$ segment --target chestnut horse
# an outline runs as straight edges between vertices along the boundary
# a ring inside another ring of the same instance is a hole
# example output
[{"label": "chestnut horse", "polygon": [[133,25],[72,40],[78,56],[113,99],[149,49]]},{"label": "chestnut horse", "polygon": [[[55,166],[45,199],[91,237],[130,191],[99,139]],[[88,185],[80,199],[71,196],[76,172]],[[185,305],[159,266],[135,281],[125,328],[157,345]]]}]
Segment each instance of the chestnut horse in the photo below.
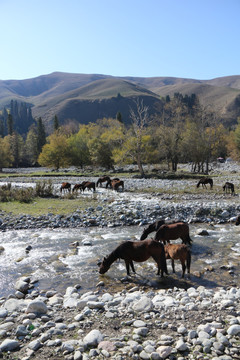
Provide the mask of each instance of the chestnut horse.
[{"label": "chestnut horse", "polygon": [[71,184],[67,182],[63,182],[61,185],[60,190],[61,193],[66,190],[70,193],[71,191]]},{"label": "chestnut horse", "polygon": [[207,178],[201,178],[197,184],[197,186],[196,184],[197,188],[201,185],[203,186],[201,187],[207,188],[206,185],[206,184],[210,184],[210,187],[212,190],[213,186],[213,182],[212,178],[205,177]]},{"label": "chestnut horse", "polygon": [[175,269],[174,260],[179,260],[181,261],[182,269],[182,278],[184,278],[185,272],[187,267],[188,274],[190,274],[191,256],[191,252],[188,246],[184,244],[168,244],[164,246],[165,254],[166,259],[171,259],[172,261],[172,267],[173,273],[175,273]]},{"label": "chestnut horse", "polygon": [[102,186],[102,183],[111,181],[109,176],[102,176],[104,177],[100,177],[97,181],[96,185],[98,188],[99,185]]},{"label": "chestnut horse", "polygon": [[83,193],[86,188],[89,190],[92,189],[94,193],[96,189],[95,182],[85,181],[83,183],[82,181]]},{"label": "chestnut horse", "polygon": [[234,188],[234,184],[229,182],[226,182],[223,187],[223,191],[227,193],[230,192],[231,192],[232,196],[233,195],[235,191]]},{"label": "chestnut horse", "polygon": [[163,244],[155,241],[152,239],[147,239],[141,242],[127,241],[121,244],[109,255],[106,258],[105,256],[99,268],[99,273],[103,274],[107,272],[114,261],[118,259],[123,259],[125,262],[127,273],[127,275],[130,275],[130,265],[133,272],[135,273],[135,269],[132,261],[143,262],[147,260],[151,257],[157,262],[158,270],[157,275],[159,275],[161,269],[161,278],[164,272],[168,275],[167,269],[164,248]]},{"label": "chestnut horse", "polygon": [[182,243],[191,245],[192,241],[189,235],[189,227],[187,223],[183,222],[178,222],[176,223],[168,224],[164,224],[160,226],[160,227],[157,231],[154,238],[155,241],[162,241],[165,245],[167,240],[168,243],[169,241],[170,240],[175,240],[179,238],[183,239],[182,240]]}]

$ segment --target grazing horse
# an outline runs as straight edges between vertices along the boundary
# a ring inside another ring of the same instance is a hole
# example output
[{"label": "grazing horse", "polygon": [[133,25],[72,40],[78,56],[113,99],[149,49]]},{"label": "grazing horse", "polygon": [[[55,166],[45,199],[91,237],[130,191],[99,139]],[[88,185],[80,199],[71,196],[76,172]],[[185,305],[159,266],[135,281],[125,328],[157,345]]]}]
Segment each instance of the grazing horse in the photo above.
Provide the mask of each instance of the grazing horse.
[{"label": "grazing horse", "polygon": [[96,185],[98,188],[99,185],[102,186],[102,183],[107,182],[111,181],[110,180],[110,177],[108,176],[102,176],[104,177],[100,177],[97,181]]},{"label": "grazing horse", "polygon": [[161,225],[165,224],[165,220],[159,220],[151,224],[146,228],[144,228],[143,232],[140,238],[141,241],[147,238],[148,235],[153,232],[158,230],[159,229]]},{"label": "grazing horse", "polygon": [[67,182],[63,182],[61,185],[60,190],[61,193],[66,190],[70,193],[71,191],[71,184]]},{"label": "grazing horse", "polygon": [[197,189],[200,185],[201,183],[202,187],[207,188],[206,185],[206,184],[210,184],[210,188],[212,189],[213,187],[213,182],[212,178],[211,178],[205,177],[207,178],[201,178],[197,184]]},{"label": "grazing horse", "polygon": [[99,273],[103,274],[107,272],[114,261],[118,259],[123,259],[125,262],[127,273],[127,275],[130,275],[130,265],[133,272],[135,273],[135,269],[132,261],[143,262],[147,260],[151,257],[157,262],[158,270],[157,275],[159,275],[161,269],[161,278],[164,272],[168,275],[167,270],[164,248],[163,244],[157,242],[152,239],[147,239],[141,242],[127,241],[121,244],[109,255],[106,258],[105,256],[99,268]]},{"label": "grazing horse", "polygon": [[235,192],[234,188],[234,184],[229,182],[226,182],[223,187],[223,191],[226,193],[231,192],[231,194],[232,196]]},{"label": "grazing horse", "polygon": [[80,184],[75,184],[72,190],[72,192],[76,192],[74,191],[78,192],[76,191],[80,190],[80,192],[83,191],[83,187],[82,183]]},{"label": "grazing horse", "polygon": [[118,178],[108,181],[107,185],[106,186],[107,189],[110,184],[110,188],[117,191],[119,188],[119,187],[123,188],[121,189],[124,190],[124,181],[120,180]]},{"label": "grazing horse", "polygon": [[121,181],[120,180],[119,178],[113,178],[115,179],[110,179],[107,181],[106,188],[110,187],[112,190],[112,184],[117,181]]},{"label": "grazing horse", "polygon": [[191,245],[192,241],[189,235],[189,227],[187,223],[183,222],[179,222],[175,223],[169,224],[164,224],[160,226],[160,227],[157,231],[154,238],[155,241],[161,241],[165,244],[171,240],[175,240],[179,238],[183,239],[182,240],[182,243]]},{"label": "grazing horse", "polygon": [[92,189],[94,193],[96,189],[95,182],[85,181],[82,183],[83,191],[83,193],[86,188],[89,190]]},{"label": "grazing horse", "polygon": [[171,259],[172,261],[172,267],[173,273],[175,273],[175,269],[174,260],[179,260],[181,261],[182,269],[182,278],[184,278],[186,267],[189,275],[190,274],[191,256],[191,252],[188,246],[184,244],[168,244],[164,246],[165,254],[166,259]]}]

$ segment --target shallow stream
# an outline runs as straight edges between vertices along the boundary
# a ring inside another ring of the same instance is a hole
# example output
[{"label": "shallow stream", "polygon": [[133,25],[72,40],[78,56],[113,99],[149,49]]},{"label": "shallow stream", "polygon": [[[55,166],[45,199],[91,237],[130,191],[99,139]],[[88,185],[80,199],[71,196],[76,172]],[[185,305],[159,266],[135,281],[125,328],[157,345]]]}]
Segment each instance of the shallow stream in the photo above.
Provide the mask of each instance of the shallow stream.
[{"label": "shallow stream", "polygon": [[[22,276],[30,276],[31,280],[36,280],[35,288],[42,290],[54,289],[63,294],[68,286],[81,285],[81,292],[96,289],[96,285],[103,280],[107,289],[121,289],[123,282],[127,281],[132,285],[144,285],[148,288],[163,288],[175,286],[185,287],[202,285],[212,288],[220,286],[229,286],[240,285],[240,228],[232,224],[217,225],[213,226],[205,224],[190,224],[190,235],[193,241],[192,254],[191,274],[190,278],[181,279],[181,265],[179,261],[175,261],[176,274],[172,274],[170,259],[168,263],[169,276],[162,279],[156,275],[156,265],[152,259],[142,263],[135,263],[136,274],[127,279],[125,265],[123,260],[113,263],[106,275],[99,275],[97,262],[115,249],[122,242],[128,240],[138,240],[143,230],[141,226],[104,228],[95,227],[78,229],[57,229],[8,231],[1,233],[1,245],[4,249],[0,255],[0,297],[9,295],[14,292],[14,285],[17,279]],[[200,229],[208,230],[209,236],[204,236],[197,235]],[[27,254],[25,249],[29,244],[33,248]]]}]

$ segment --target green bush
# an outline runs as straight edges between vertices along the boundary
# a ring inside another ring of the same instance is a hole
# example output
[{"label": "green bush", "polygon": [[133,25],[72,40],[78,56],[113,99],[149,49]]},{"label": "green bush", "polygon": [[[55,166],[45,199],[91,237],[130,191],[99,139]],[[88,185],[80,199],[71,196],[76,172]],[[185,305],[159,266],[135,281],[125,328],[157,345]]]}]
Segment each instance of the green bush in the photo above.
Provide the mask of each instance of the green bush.
[{"label": "green bush", "polygon": [[32,188],[19,188],[21,189],[16,189],[12,192],[13,198],[13,200],[19,201],[21,203],[31,203],[33,201],[34,197],[34,189]]}]

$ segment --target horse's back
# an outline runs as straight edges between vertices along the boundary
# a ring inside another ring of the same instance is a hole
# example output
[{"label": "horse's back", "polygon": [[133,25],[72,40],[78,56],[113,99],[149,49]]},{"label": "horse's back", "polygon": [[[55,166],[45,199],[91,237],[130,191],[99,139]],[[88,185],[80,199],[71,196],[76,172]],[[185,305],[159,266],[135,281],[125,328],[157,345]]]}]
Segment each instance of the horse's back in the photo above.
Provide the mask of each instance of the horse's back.
[{"label": "horse's back", "polygon": [[166,258],[171,258],[176,260],[178,259],[182,259],[186,260],[190,251],[189,247],[187,245],[183,244],[168,244],[164,246]]}]

